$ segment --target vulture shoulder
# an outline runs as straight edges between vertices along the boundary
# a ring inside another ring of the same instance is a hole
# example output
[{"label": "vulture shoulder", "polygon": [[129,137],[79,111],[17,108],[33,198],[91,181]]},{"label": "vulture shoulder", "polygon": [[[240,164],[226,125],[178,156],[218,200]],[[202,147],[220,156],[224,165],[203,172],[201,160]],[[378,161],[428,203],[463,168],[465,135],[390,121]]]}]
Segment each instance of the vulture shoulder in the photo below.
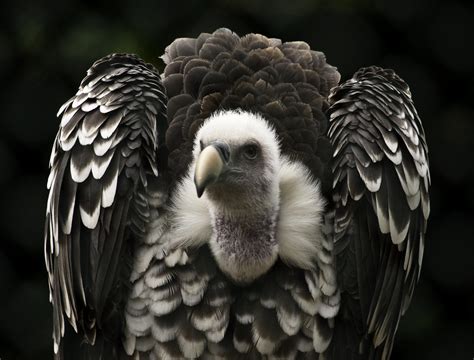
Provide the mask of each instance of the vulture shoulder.
[{"label": "vulture shoulder", "polygon": [[[334,149],[332,165],[333,181],[333,200],[335,208],[335,253],[338,271],[338,280],[342,293],[342,303],[331,348],[333,359],[356,359],[361,354],[364,359],[389,359],[395,334],[401,316],[407,309],[420,272],[425,238],[426,225],[430,209],[428,193],[430,184],[430,176],[428,166],[428,151],[423,128],[413,103],[408,85],[391,70],[369,67],[360,70],[348,81],[333,89],[329,99],[331,106],[329,110],[330,124],[328,134]],[[359,355],[353,352],[359,348]]]},{"label": "vulture shoulder", "polygon": [[49,194],[46,213],[45,245],[44,252],[49,277],[50,299],[53,305],[53,333],[55,357],[59,359],[79,358],[84,359],[95,358],[94,352],[106,358],[118,358],[123,350],[120,341],[123,318],[123,309],[135,238],[143,235],[143,229],[150,216],[150,192],[159,191],[158,170],[160,160],[156,154],[165,125],[166,97],[157,71],[134,55],[113,54],[96,61],[88,71],[75,96],[65,103],[58,112],[61,122],[52,150],[48,183]]}]

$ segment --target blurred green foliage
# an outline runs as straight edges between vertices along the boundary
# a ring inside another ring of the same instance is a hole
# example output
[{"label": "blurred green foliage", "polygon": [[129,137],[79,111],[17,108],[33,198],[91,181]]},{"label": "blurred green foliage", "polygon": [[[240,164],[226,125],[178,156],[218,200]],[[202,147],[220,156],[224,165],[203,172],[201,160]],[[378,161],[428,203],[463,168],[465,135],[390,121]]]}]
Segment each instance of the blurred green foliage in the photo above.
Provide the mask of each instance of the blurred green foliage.
[{"label": "blurred green foliage", "polygon": [[474,35],[474,7],[472,1],[384,0],[276,0],[269,2],[246,0],[192,0],[187,2],[146,0],[104,2],[100,1],[51,0],[4,2],[0,5],[0,74],[1,84],[0,149],[0,224],[2,231],[0,254],[0,359],[51,359],[51,315],[43,257],[43,232],[49,152],[58,124],[55,114],[60,105],[74,93],[86,70],[94,60],[110,52],[134,52],[163,69],[159,58],[167,44],[177,37],[193,36],[225,26],[239,33],[258,32],[285,40],[303,40],[327,55],[328,62],[338,67],[345,80],[360,67],[373,64],[393,68],[409,83],[427,134],[432,172],[432,213],[422,275],[411,306],[401,323],[393,359],[471,359],[474,355],[474,220],[474,162],[472,158],[474,146],[474,85],[474,51],[471,43]]}]

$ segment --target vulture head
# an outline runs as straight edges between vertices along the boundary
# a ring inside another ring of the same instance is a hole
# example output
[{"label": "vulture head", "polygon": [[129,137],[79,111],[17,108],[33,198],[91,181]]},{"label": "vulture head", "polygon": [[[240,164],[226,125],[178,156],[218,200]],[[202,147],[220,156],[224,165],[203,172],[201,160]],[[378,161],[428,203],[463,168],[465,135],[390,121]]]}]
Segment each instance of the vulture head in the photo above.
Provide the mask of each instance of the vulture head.
[{"label": "vulture head", "polygon": [[282,153],[279,139],[272,125],[258,113],[236,110],[214,112],[198,130],[194,139],[191,162],[187,174],[180,183],[173,199],[173,216],[172,246],[178,248],[199,247],[207,243],[219,267],[232,281],[241,284],[248,284],[267,273],[279,258],[288,265],[306,269],[313,269],[318,255],[322,250],[322,229],[325,200],[321,193],[319,181],[312,176],[304,164]]},{"label": "vulture head", "polygon": [[194,179],[198,197],[205,193],[211,203],[231,215],[265,210],[278,205],[278,174],[280,151],[275,132],[259,115],[246,112],[227,111],[218,113],[205,122],[196,136],[194,151],[195,167]]},{"label": "vulture head", "polygon": [[265,273],[274,263],[277,257],[278,245],[275,232],[279,203],[279,184],[280,152],[279,145],[275,132],[261,116],[253,113],[241,111],[226,111],[216,113],[206,121],[196,135],[193,152],[194,160],[194,180],[197,196],[204,199],[210,213],[213,232],[210,242],[211,248],[218,264],[225,273],[238,282],[248,282]]}]

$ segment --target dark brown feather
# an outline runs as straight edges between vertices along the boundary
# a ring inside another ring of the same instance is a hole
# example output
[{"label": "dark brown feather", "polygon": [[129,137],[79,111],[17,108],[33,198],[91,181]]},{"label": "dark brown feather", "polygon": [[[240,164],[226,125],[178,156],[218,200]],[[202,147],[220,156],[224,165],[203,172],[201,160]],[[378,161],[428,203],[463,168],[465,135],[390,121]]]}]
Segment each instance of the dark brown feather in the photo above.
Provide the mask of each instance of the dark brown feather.
[{"label": "dark brown feather", "polygon": [[[324,112],[327,108],[326,98],[330,88],[336,85],[339,79],[339,74],[335,68],[327,64],[323,54],[312,50],[303,42],[282,43],[279,39],[270,39],[262,35],[252,34],[241,37],[226,29],[220,29],[211,34],[202,35],[199,39],[178,39],[169,46],[163,58],[166,64],[165,73],[165,85],[170,95],[168,110],[168,120],[170,124],[166,142],[170,152],[170,167],[178,178],[184,175],[191,160],[191,152],[190,145],[196,132],[204,119],[216,110],[238,108],[263,114],[267,121],[274,126],[282,143],[283,152],[301,159],[310,168],[314,175],[328,185],[329,173],[324,165],[329,161],[330,151],[318,147],[319,141],[327,128],[327,120]],[[279,104],[271,111],[266,111],[270,103]],[[303,125],[299,123],[301,118],[307,119]],[[220,94],[212,97],[212,103],[208,97],[212,94]],[[187,111],[194,106],[193,112]],[[170,74],[183,74],[178,76]]]}]

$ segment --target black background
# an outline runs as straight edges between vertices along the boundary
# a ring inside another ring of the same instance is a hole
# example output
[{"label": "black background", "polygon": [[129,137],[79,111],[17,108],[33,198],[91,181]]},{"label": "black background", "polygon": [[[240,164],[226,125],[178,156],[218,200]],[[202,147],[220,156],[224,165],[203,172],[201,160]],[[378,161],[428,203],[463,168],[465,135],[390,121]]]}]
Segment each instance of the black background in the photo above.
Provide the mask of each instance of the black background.
[{"label": "black background", "polygon": [[338,67],[343,79],[349,78],[359,67],[374,64],[394,68],[410,85],[420,115],[423,121],[429,146],[432,176],[432,215],[430,219],[422,275],[410,309],[401,322],[393,359],[472,359],[474,355],[474,119],[473,97],[474,63],[474,2],[470,1],[354,0],[320,1],[309,0],[239,1],[228,0],[173,2],[146,0],[103,2],[54,1],[25,3],[11,0],[0,5],[0,231],[0,356],[2,360],[51,358],[51,316],[43,254],[43,233],[49,153],[58,125],[55,115],[60,105],[74,94],[86,70],[94,60],[110,52],[135,52],[162,70],[160,56],[166,46],[176,37],[193,36],[225,26],[239,33],[257,32],[287,40],[305,40],[314,49],[325,52],[329,63]]}]

